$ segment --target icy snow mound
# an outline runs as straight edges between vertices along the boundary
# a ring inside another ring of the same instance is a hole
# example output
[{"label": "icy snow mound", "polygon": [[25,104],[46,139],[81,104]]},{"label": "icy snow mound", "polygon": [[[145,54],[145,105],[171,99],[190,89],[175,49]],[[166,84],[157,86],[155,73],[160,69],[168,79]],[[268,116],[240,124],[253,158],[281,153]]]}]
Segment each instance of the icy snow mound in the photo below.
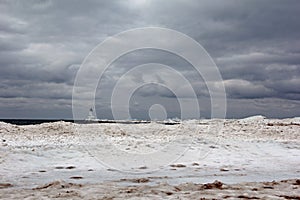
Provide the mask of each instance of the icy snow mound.
[{"label": "icy snow mound", "polygon": [[12,125],[11,124],[0,121],[0,128],[10,128]]},{"label": "icy snow mound", "polygon": [[300,117],[295,117],[291,119],[292,122],[298,124],[300,124]]},{"label": "icy snow mound", "polygon": [[10,132],[15,130],[19,128],[18,127],[17,125],[12,125],[14,124],[7,123],[0,121],[0,132]]},{"label": "icy snow mound", "polygon": [[241,122],[249,122],[247,123],[251,122],[249,123],[255,122],[262,121],[266,119],[266,117],[261,115],[255,115],[257,116],[252,116],[239,120]]},{"label": "icy snow mound", "polygon": [[47,129],[58,130],[62,130],[70,128],[73,126],[73,123],[69,122],[59,121],[57,122],[43,123],[36,126],[42,129]]},{"label": "icy snow mound", "polygon": [[261,115],[255,115],[257,116],[252,116],[242,119],[244,121],[257,121],[261,120],[266,119],[266,117]]}]

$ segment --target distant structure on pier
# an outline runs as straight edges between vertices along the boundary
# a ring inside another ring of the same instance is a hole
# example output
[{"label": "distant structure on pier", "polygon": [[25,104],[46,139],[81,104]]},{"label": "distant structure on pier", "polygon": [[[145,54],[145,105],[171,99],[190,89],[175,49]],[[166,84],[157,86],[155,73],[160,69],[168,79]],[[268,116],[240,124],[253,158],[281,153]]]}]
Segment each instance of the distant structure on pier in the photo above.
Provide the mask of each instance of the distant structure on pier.
[{"label": "distant structure on pier", "polygon": [[84,120],[89,121],[97,121],[97,120],[94,114],[93,108],[90,108],[89,113],[86,119]]}]

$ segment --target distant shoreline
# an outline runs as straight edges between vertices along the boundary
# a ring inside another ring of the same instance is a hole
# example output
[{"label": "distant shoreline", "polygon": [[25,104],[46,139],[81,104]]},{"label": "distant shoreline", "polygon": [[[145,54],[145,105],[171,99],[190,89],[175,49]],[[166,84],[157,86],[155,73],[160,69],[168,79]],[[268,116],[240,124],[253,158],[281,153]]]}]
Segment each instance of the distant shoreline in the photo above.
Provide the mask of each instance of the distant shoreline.
[{"label": "distant shoreline", "polygon": [[74,122],[74,120],[68,119],[0,119],[0,121],[7,123],[13,124],[16,125],[32,125],[46,123],[56,122],[60,121],[69,122]]},{"label": "distant shoreline", "polygon": [[[130,120],[121,120],[105,119],[87,120],[81,119],[79,120],[69,119],[27,119],[23,118],[19,119],[10,119],[12,118],[6,119],[1,119],[0,117],[0,122],[11,123],[9,124],[20,125],[32,125],[46,123],[59,122],[59,121],[75,123],[83,124],[100,123],[111,123],[132,124],[144,124],[154,122],[163,124],[168,125],[173,125],[182,123],[180,122],[186,120],[172,119],[168,119],[161,121],[141,120],[134,119]],[[261,119],[259,120],[267,119],[271,119],[273,118],[268,118],[264,116],[260,115],[255,115],[257,116],[248,116],[250,117],[236,119],[232,118],[225,118],[224,120],[253,120]],[[193,120],[212,120],[210,119],[190,119]],[[297,117],[289,117],[292,118],[299,118]],[[285,119],[289,119],[287,118],[282,118]]]},{"label": "distant shoreline", "polygon": [[[151,123],[151,121],[143,120],[113,120],[101,119],[93,121],[84,120],[80,120],[62,119],[0,119],[0,122],[3,122],[15,125],[36,125],[44,123],[48,123],[59,122],[59,121],[75,123],[84,124],[103,123],[112,123],[131,124],[142,124]],[[167,125],[171,125],[178,124],[181,122],[165,121],[157,121],[157,123],[161,123]]]}]

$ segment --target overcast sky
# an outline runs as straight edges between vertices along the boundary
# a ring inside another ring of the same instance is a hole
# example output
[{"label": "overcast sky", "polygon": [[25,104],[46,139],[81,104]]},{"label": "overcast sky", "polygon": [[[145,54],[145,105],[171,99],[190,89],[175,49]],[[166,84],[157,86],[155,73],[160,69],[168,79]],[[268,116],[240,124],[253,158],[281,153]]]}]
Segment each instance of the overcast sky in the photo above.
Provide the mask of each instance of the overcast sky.
[{"label": "overcast sky", "polygon": [[[23,1],[1,0],[0,5],[0,118],[72,118],[72,90],[76,74],[83,60],[92,49],[108,37],[123,31],[134,28],[153,26],[168,28],[179,31],[193,38],[205,48],[217,65],[223,78],[227,96],[227,118],[238,118],[259,114],[275,118],[300,116],[300,1],[296,0],[193,0],[155,0],[103,1],[33,0]],[[96,109],[98,118],[112,118],[109,102],[112,89],[123,73],[134,66],[146,63],[161,63],[176,68],[187,77],[196,92],[201,111],[201,117],[210,117],[210,100],[203,80],[195,75],[188,63],[169,53],[155,50],[145,50],[131,53],[120,58],[110,68],[97,90]],[[129,107],[132,118],[147,119],[151,105],[160,104],[164,106],[168,117],[179,117],[180,110],[176,96],[170,89],[157,85],[150,84],[139,88],[131,98]],[[135,82],[152,72],[140,73],[127,78],[128,83]],[[169,77],[165,74],[155,73],[156,79],[164,83]]]}]

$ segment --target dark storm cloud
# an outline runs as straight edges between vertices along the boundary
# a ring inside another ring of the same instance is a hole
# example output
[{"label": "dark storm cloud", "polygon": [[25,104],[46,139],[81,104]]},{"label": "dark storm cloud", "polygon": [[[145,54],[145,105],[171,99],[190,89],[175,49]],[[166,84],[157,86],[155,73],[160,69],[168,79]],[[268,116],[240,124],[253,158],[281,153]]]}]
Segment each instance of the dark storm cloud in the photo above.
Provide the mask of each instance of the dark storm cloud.
[{"label": "dark storm cloud", "polygon": [[[30,112],[37,106],[45,107],[44,102],[47,106],[46,110],[61,109],[71,104],[72,87],[76,73],[82,61],[92,48],[101,42],[107,37],[128,29],[146,26],[157,26],[175,29],[192,37],[202,44],[217,64],[223,77],[230,104],[229,116],[241,117],[247,115],[247,110],[252,110],[251,114],[263,113],[269,116],[295,116],[300,114],[299,102],[300,68],[300,1],[292,0],[285,2],[278,0],[260,0],[246,1],[238,0],[192,1],[175,0],[169,1],[150,0],[108,1],[63,1],[41,0],[17,1],[0,1],[0,103],[1,117],[19,115],[22,110],[30,116]],[[158,55],[154,54],[146,59],[146,54],[141,53],[134,56],[108,71],[103,80],[104,94],[108,95],[121,74],[125,72],[128,66],[134,66],[145,61],[162,63],[172,66],[189,79],[198,97],[210,97],[204,83],[186,64],[175,59],[169,59],[163,52]],[[176,97],[169,90],[148,86],[136,94],[149,98],[154,95],[171,99]],[[260,100],[276,110],[268,112],[261,107],[248,101]],[[128,87],[133,82],[142,82],[142,76],[133,76],[128,79]],[[282,101],[290,108],[288,112],[282,112]],[[189,94],[184,93],[185,85],[181,86],[182,97],[188,98]],[[246,107],[242,114],[238,114],[238,105]],[[163,82],[166,76],[158,75],[156,80]],[[66,117],[61,112],[57,111],[57,117]],[[3,109],[9,102],[11,110]],[[55,99],[64,103],[54,104]],[[102,92],[100,97],[106,99]],[[54,110],[51,116],[56,116]],[[176,82],[169,82],[175,86]],[[20,110],[13,109],[13,105]],[[38,116],[44,114],[33,113]]]}]

